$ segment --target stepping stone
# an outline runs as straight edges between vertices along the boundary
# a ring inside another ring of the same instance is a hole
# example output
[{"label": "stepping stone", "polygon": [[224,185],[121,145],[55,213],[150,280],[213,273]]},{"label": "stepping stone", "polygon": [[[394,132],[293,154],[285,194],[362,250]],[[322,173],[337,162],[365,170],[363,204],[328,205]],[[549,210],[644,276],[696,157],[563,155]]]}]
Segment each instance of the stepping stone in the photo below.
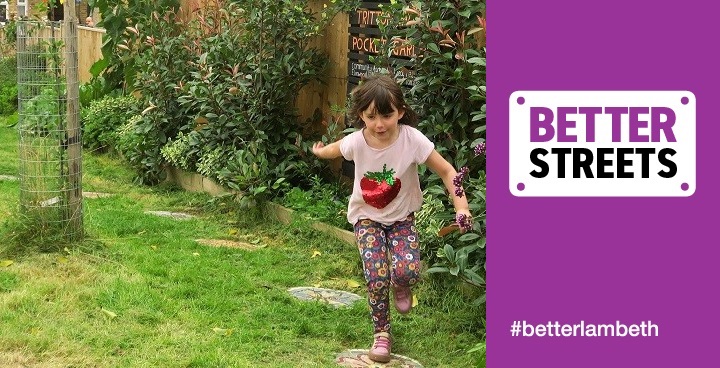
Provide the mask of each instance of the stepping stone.
[{"label": "stepping stone", "polygon": [[256,250],[261,247],[249,243],[233,241],[229,240],[213,239],[196,239],[194,240],[200,244],[213,247],[217,247],[234,248],[246,250]]},{"label": "stepping stone", "polygon": [[85,198],[92,199],[103,198],[112,196],[113,195],[109,193],[95,192],[83,192],[83,197]]},{"label": "stepping stone", "polygon": [[19,177],[11,175],[0,175],[0,181],[18,181],[19,179]]},{"label": "stepping stone", "polygon": [[369,357],[369,350],[361,349],[352,349],[341,353],[336,356],[336,363],[342,367],[363,368],[383,368],[387,367],[400,368],[424,368],[421,364],[415,360],[408,357],[396,354],[391,354],[391,360],[387,363],[380,363],[372,361]]},{"label": "stepping stone", "polygon": [[364,298],[356,294],[339,290],[328,289],[312,287],[295,287],[288,290],[291,295],[301,300],[310,301],[320,301],[325,302],[335,307],[349,306],[356,302],[356,301],[364,299]]},{"label": "stepping stone", "polygon": [[164,217],[170,217],[177,220],[185,220],[189,219],[194,218],[194,216],[186,213],[175,212],[163,211],[147,211],[144,213],[157,216]]}]

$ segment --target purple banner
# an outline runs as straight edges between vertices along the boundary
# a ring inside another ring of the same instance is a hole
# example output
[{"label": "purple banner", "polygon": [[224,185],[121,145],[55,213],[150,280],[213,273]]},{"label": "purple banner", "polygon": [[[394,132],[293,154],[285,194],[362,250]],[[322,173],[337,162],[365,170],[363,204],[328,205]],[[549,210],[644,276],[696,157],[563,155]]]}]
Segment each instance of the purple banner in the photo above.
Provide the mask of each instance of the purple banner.
[{"label": "purple banner", "polygon": [[[720,136],[720,124],[714,110],[720,102],[720,59],[714,43],[716,13],[720,5],[709,1],[670,2],[649,0],[589,2],[572,0],[530,1],[488,1],[488,219],[488,367],[573,367],[716,367],[715,346],[718,340],[715,330],[720,324],[720,299],[718,293],[720,278],[720,242],[716,233],[720,198],[717,141]],[[685,197],[633,196],[585,197],[515,197],[510,188],[510,109],[514,91],[690,91],[694,97],[696,112],[696,178],[694,194]]]}]

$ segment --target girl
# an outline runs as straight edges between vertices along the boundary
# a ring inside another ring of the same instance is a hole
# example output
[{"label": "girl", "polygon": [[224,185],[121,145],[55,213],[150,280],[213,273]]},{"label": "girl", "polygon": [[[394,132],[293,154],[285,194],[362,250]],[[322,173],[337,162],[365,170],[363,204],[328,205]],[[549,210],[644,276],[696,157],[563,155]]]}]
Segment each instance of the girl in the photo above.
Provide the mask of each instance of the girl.
[{"label": "girl", "polygon": [[399,85],[388,75],[374,75],[364,78],[358,87],[353,90],[351,97],[353,103],[348,115],[356,119],[355,124],[364,128],[326,146],[321,141],[314,144],[312,150],[317,157],[327,159],[342,157],[355,162],[355,175],[353,191],[348,204],[348,221],[353,224],[368,290],[368,297],[374,329],[374,341],[369,355],[372,360],[379,362],[388,362],[391,358],[391,345],[389,311],[389,289],[393,289],[395,307],[400,314],[408,313],[413,305],[411,287],[418,282],[420,269],[420,249],[414,222],[414,212],[421,208],[422,196],[418,173],[418,165],[423,163],[440,176],[452,198],[456,214],[471,219],[466,198],[456,196],[453,181],[457,171],[434,148],[434,144],[414,127],[418,119],[416,114],[406,103]]}]

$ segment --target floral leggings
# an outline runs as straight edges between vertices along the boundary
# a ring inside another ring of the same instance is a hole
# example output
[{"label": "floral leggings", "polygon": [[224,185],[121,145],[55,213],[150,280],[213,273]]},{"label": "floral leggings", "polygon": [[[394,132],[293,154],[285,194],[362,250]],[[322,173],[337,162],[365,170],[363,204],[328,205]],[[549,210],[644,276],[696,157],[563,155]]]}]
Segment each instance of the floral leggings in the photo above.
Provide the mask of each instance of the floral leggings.
[{"label": "floral leggings", "polygon": [[406,218],[391,225],[386,225],[367,219],[362,219],[354,225],[354,229],[361,258],[368,290],[368,299],[375,332],[390,332],[389,307],[389,291],[391,285],[407,287],[414,285],[420,279],[420,250],[414,223],[414,215],[412,214]]}]

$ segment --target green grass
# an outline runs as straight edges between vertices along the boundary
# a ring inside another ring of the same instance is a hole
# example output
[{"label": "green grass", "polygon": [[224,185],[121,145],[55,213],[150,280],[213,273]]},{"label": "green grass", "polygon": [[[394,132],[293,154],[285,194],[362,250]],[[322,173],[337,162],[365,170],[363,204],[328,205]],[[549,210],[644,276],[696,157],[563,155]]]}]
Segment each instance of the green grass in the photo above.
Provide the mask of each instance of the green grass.
[{"label": "green grass", "polygon": [[[170,185],[143,187],[132,185],[132,174],[115,157],[84,155],[83,190],[116,194],[107,198],[84,200],[86,240],[79,244],[57,246],[57,253],[22,250],[31,242],[16,238],[18,227],[31,226],[17,219],[18,182],[0,181],[0,260],[13,260],[13,264],[0,269],[0,366],[85,367],[335,367],[335,354],[347,349],[367,348],[371,340],[371,325],[366,304],[359,301],[352,308],[336,309],[322,304],[297,301],[287,294],[288,287],[317,285],[365,294],[364,290],[349,287],[347,280],[363,283],[360,260],[353,246],[328,237],[300,223],[285,225],[267,222],[229,202],[206,195],[181,191]],[[409,316],[394,315],[394,352],[415,358],[428,367],[473,367],[477,360],[466,352],[480,340],[480,318],[458,291],[427,280],[417,289],[420,305]],[[0,127],[0,174],[17,175],[17,130]],[[262,246],[255,251],[201,246],[194,239],[211,238],[247,241]],[[143,214],[148,210],[184,211],[196,215],[195,219],[180,221]],[[322,254],[312,258],[314,250]]]}]

